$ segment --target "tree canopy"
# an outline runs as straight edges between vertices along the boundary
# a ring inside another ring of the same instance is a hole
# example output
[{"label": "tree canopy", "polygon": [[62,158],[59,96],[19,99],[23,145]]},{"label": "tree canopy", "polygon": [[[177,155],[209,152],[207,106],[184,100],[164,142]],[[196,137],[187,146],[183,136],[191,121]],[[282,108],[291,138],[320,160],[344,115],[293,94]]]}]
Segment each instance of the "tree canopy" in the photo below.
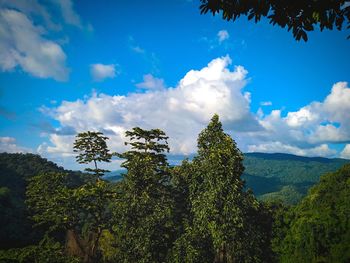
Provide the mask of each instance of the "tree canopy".
[{"label": "tree canopy", "polygon": [[132,149],[117,156],[126,160],[121,165],[128,170],[120,184],[120,194],[118,200],[115,204],[114,213],[115,222],[113,228],[116,239],[116,246],[119,252],[115,256],[114,260],[118,262],[163,262],[167,259],[167,254],[172,244],[173,234],[172,214],[174,203],[172,198],[169,184],[170,180],[169,166],[164,152],[168,151],[167,137],[164,132],[158,129],[146,130],[136,127],[130,131],[126,131],[126,136],[131,140],[125,144],[130,144]]},{"label": "tree canopy", "polygon": [[[91,175],[66,171],[34,155],[0,155],[6,162],[5,169],[0,171],[0,203],[1,213],[0,222],[5,225],[0,231],[1,242],[11,241],[0,250],[0,262],[50,263],[141,262],[196,262],[200,263],[267,262],[348,262],[350,258],[349,191],[350,166],[346,165],[339,171],[322,176],[320,183],[312,188],[309,193],[298,205],[289,207],[277,202],[275,195],[270,195],[269,204],[257,200],[251,190],[246,188],[242,176],[244,170],[243,155],[232,138],[224,131],[218,115],[214,115],[207,127],[199,134],[197,142],[198,150],[192,160],[184,160],[180,165],[170,166],[165,155],[169,150],[166,133],[158,129],[146,130],[136,127],[126,133],[128,150],[116,156],[125,160],[122,165],[126,170],[120,181],[113,183],[105,180],[98,169]],[[85,163],[110,160],[111,155],[105,142],[106,138],[101,132],[97,134],[102,144],[94,144],[94,135],[87,133],[87,140],[83,142],[81,161]],[[7,234],[12,230],[14,235],[25,235],[31,231],[15,231],[19,224],[13,219],[17,216],[20,220],[29,215],[32,221],[28,221],[30,227],[35,223],[36,238],[30,242],[19,242]],[[284,156],[269,155],[271,160],[252,173],[259,177],[255,172],[263,173],[267,178],[274,170],[264,170],[275,161],[286,161]],[[314,158],[318,165],[322,162],[328,166],[332,164],[331,160]],[[13,205],[17,184],[20,190],[16,195],[21,206]],[[295,189],[281,188],[288,195],[295,195]],[[304,162],[302,157],[289,157]],[[26,188],[26,201],[22,202]],[[102,158],[100,152],[106,153]]]},{"label": "tree canopy", "polygon": [[296,1],[290,0],[247,0],[243,1],[235,0],[201,0],[200,10],[202,15],[209,12],[214,15],[218,13],[222,13],[222,18],[228,21],[234,21],[241,16],[247,16],[248,20],[254,20],[257,24],[262,18],[266,18],[272,25],[277,25],[283,28],[287,28],[288,31],[292,31],[293,37],[297,40],[303,39],[304,41],[308,40],[307,32],[312,31],[319,26],[321,31],[325,29],[333,29],[342,30],[345,26],[348,30],[350,27],[350,6],[349,1],[343,0],[325,0],[321,1],[313,0]]},{"label": "tree canopy", "polygon": [[[269,228],[260,212],[260,205],[251,192],[244,191],[244,183],[241,178],[244,169],[243,164],[243,155],[237,147],[235,142],[229,135],[224,132],[218,115],[214,115],[209,124],[198,136],[198,154],[190,164],[192,170],[187,162],[182,163],[184,174],[183,179],[187,179],[189,186],[189,198],[191,216],[186,224],[184,233],[177,241],[174,254],[178,262],[262,262],[266,256],[265,252],[268,242],[265,238],[267,235],[264,231]],[[192,172],[189,178],[188,172]],[[260,225],[256,222],[260,220]]]},{"label": "tree canopy", "polygon": [[96,176],[100,176],[109,170],[99,169],[97,163],[100,162],[110,162],[112,155],[109,150],[106,141],[109,138],[105,136],[100,132],[94,132],[89,131],[80,133],[76,136],[76,140],[73,147],[75,152],[79,153],[76,157],[78,163],[82,164],[86,164],[92,162],[93,162],[95,168],[86,168],[85,170],[89,172],[93,172]]},{"label": "tree canopy", "polygon": [[320,182],[310,189],[308,194],[291,212],[289,225],[284,238],[278,247],[281,255],[279,261],[284,262],[349,262],[350,258],[350,208],[349,204],[350,200],[350,164],[344,166],[336,172],[327,174],[321,177]]}]

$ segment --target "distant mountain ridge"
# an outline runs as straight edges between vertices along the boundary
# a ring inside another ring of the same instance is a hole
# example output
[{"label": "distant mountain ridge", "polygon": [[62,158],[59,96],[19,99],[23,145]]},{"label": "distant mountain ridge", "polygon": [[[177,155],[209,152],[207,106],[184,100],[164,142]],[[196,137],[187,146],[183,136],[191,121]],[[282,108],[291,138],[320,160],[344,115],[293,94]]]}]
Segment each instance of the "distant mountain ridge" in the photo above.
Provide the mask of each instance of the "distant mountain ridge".
[{"label": "distant mountain ridge", "polygon": [[257,152],[253,152],[251,153],[244,153],[245,158],[246,157],[253,157],[266,159],[275,160],[290,160],[303,161],[307,162],[312,161],[324,163],[328,163],[336,161],[343,162],[345,163],[350,162],[350,160],[340,158],[336,158],[316,157],[307,157],[284,153],[267,153]]},{"label": "distant mountain ridge", "polygon": [[[262,200],[274,200],[278,199],[287,204],[296,204],[307,192],[309,188],[319,181],[320,176],[326,173],[335,171],[347,163],[350,163],[350,160],[338,158],[310,157],[299,156],[291,154],[279,153],[266,153],[256,152],[254,153],[244,153],[244,161],[245,171],[242,178],[246,181],[246,187],[252,189],[257,197]],[[124,170],[117,170],[108,174],[105,178],[112,181],[117,181],[122,179],[122,173],[127,172]],[[181,158],[177,155],[177,159]]]},{"label": "distant mountain ridge", "polygon": [[349,160],[338,158],[333,159],[321,157],[307,157],[281,153],[245,153],[244,160],[245,171],[243,177],[246,182],[246,186],[252,189],[258,198],[264,200],[274,200],[279,199],[284,202],[290,204],[296,204],[307,192],[309,188],[319,181],[320,176],[326,173],[334,172],[345,164],[350,162]]}]

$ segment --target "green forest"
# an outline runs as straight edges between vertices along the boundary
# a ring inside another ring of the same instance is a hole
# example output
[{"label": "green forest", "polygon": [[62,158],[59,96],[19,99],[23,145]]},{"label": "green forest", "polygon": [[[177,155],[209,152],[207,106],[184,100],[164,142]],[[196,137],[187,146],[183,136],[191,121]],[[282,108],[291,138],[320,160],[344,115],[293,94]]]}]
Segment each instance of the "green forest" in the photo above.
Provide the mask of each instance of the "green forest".
[{"label": "green forest", "polygon": [[[197,137],[197,153],[193,158],[183,160],[180,165],[170,165],[166,155],[169,151],[166,134],[160,129],[145,130],[138,127],[126,132],[128,151],[121,153],[111,152],[107,146],[108,138],[99,132],[88,131],[77,135],[73,150],[77,153],[76,161],[87,166],[86,172],[68,171],[37,155],[0,153],[0,262],[186,262],[337,262],[350,262],[350,163],[342,159],[309,158],[283,154],[242,153],[232,138],[224,132],[218,115],[214,115],[207,127]],[[101,169],[101,163],[111,162],[112,158],[123,158],[121,180],[111,180],[104,176],[110,171]]]}]

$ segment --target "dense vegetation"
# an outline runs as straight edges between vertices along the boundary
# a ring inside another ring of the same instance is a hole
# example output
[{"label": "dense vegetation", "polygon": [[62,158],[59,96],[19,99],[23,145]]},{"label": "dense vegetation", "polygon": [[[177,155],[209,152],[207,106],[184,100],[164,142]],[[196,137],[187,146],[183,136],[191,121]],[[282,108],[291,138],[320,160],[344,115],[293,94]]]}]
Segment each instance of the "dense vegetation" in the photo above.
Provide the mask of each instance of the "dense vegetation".
[{"label": "dense vegetation", "polygon": [[258,199],[263,200],[279,200],[287,204],[295,204],[299,202],[303,196],[305,196],[309,188],[319,181],[321,175],[338,169],[350,161],[343,159],[330,159],[319,157],[304,157],[288,154],[274,153],[276,154],[258,153],[246,153],[244,160],[245,171],[242,179],[246,180],[246,185],[253,190]]},{"label": "dense vegetation", "polygon": [[[277,200],[290,205],[296,204],[306,195],[309,188],[319,181],[321,175],[326,173],[335,171],[350,161],[336,158],[332,159],[317,157],[305,157],[289,154],[275,153],[271,154],[267,153],[245,153],[243,163],[245,169],[242,177],[245,182],[246,188],[252,189],[257,199],[267,201]],[[113,182],[117,182],[123,178],[121,174],[126,170],[117,170],[107,174],[105,178]]]},{"label": "dense vegetation", "polygon": [[349,204],[350,198],[350,164],[347,164],[337,171],[333,173],[329,173],[323,176],[318,184],[311,188],[307,196],[296,206],[290,209],[285,215],[282,221],[280,220],[278,226],[283,225],[283,222],[287,224],[287,228],[276,229],[283,238],[275,239],[275,250],[280,256],[281,262],[349,262],[350,258],[350,208]]},{"label": "dense vegetation", "polygon": [[[63,168],[58,166],[54,163],[46,160],[37,155],[31,154],[12,154],[0,153],[0,209],[1,213],[0,222],[0,249],[2,248],[19,247],[31,244],[38,241],[41,237],[40,232],[44,230],[38,228],[33,230],[32,223],[29,219],[29,213],[24,203],[26,188],[29,179],[36,175],[46,172],[55,172],[60,173],[65,172]],[[72,179],[80,181],[80,173],[78,172],[65,171],[70,173]]]},{"label": "dense vegetation", "polygon": [[[304,192],[309,186],[317,181],[321,172],[336,170],[345,160],[312,159],[283,155],[269,155],[263,160],[261,154],[249,154],[244,157],[230,136],[224,133],[219,118],[215,115],[207,127],[198,136],[198,154],[191,160],[185,160],[179,165],[170,167],[165,154],[169,149],[167,142],[168,137],[160,129],[146,130],[135,128],[126,133],[130,150],[123,153],[110,153],[105,142],[108,138],[97,132],[79,133],[74,147],[78,154],[77,161],[94,167],[86,169],[90,174],[69,172],[35,155],[13,154],[0,154],[0,177],[1,239],[0,262],[310,262],[348,262],[350,258],[349,206],[350,196],[350,165],[346,165],[335,173],[328,173],[313,187],[302,201],[295,206],[288,206],[275,200],[286,198],[287,203],[294,203],[293,197],[302,198],[301,188]],[[114,155],[124,159],[122,179],[114,183],[104,180],[104,171],[98,167],[100,162],[109,162]],[[259,201],[241,179],[246,165],[244,178],[266,202]],[[269,188],[264,192],[257,182]],[[314,172],[314,177],[307,175]]]}]

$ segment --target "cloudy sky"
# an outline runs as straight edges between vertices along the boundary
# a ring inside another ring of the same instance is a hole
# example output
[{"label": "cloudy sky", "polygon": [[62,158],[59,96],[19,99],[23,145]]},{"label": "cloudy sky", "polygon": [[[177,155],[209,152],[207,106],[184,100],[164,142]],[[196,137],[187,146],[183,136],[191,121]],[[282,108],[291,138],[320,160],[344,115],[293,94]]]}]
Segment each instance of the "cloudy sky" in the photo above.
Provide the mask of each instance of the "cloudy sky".
[{"label": "cloudy sky", "polygon": [[79,168],[74,162],[72,143],[77,133],[89,130],[103,131],[110,139],[108,144],[113,151],[124,151],[125,131],[137,125],[145,129],[162,128],[170,137],[171,156],[195,154],[197,135],[207,124],[214,113],[218,113],[226,131],[236,140],[242,152],[281,152],[307,156],[317,156],[350,158],[350,40],[345,40],[350,31],[337,31],[311,32],[307,43],[296,42],[288,31],[269,25],[265,20],[257,25],[247,21],[244,17],[234,23],[224,21],[219,17],[199,14],[199,1],[178,0],[124,1],[20,0],[0,0],[0,152],[30,152],[37,153],[67,168]]}]

